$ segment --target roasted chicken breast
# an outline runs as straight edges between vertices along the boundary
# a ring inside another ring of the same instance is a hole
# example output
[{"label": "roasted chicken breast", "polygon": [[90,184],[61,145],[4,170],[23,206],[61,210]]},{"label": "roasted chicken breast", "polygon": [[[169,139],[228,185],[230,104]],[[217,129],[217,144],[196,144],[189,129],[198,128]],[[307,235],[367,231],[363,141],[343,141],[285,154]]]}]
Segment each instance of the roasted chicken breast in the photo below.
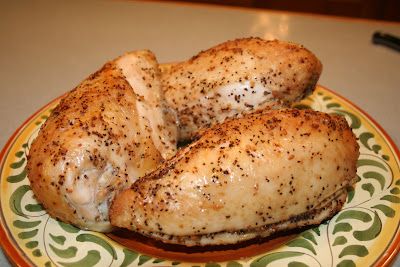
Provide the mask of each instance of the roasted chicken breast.
[{"label": "roasted chicken breast", "polygon": [[266,237],[278,231],[319,223],[331,216],[341,208],[347,195],[346,189],[355,182],[356,172],[356,163],[359,153],[359,148],[354,134],[343,117],[309,110],[296,110],[287,109],[265,111],[246,115],[241,118],[230,120],[204,131],[199,139],[178,152],[176,156],[161,165],[155,171],[136,181],[133,186],[116,196],[110,209],[110,220],[113,225],[126,228],[165,242],[187,245],[208,245],[231,244],[257,237]]},{"label": "roasted chicken breast", "polygon": [[160,84],[160,75],[157,62],[153,54],[147,50],[129,53],[108,63],[101,69],[89,77],[73,90],[64,96],[40,130],[30,149],[27,168],[32,189],[36,197],[43,205],[51,216],[84,229],[99,231],[110,231],[111,227],[108,217],[108,208],[113,197],[121,190],[128,187],[137,179],[156,167],[159,163],[175,154],[176,150],[177,131],[174,117],[165,104]]},{"label": "roasted chicken breast", "polygon": [[201,129],[223,121],[227,118],[275,106],[281,107],[288,103],[298,100],[313,91],[322,70],[322,65],[315,55],[300,45],[276,40],[268,41],[257,38],[246,38],[225,42],[200,53],[187,61],[178,63],[161,65],[162,79],[163,88],[168,105],[177,112],[179,124],[179,139],[183,140],[190,139],[192,135]]}]

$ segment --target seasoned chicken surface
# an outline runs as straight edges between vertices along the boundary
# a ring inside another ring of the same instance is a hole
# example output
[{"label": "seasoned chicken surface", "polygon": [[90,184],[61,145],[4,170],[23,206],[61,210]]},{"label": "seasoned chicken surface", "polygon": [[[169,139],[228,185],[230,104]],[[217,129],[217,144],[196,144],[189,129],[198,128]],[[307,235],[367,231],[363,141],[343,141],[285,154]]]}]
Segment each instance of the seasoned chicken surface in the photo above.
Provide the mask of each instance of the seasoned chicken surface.
[{"label": "seasoned chicken surface", "polygon": [[211,245],[235,243],[257,237],[266,237],[277,231],[285,230],[307,225],[317,224],[331,216],[341,208],[347,195],[346,189],[355,182],[356,170],[356,163],[359,153],[359,148],[354,135],[343,117],[309,110],[296,110],[287,109],[265,111],[246,115],[241,118],[230,120],[204,131],[199,139],[178,152],[176,156],[161,165],[153,172],[135,182],[132,187],[117,195],[110,209],[110,220],[113,225],[126,228],[165,242],[187,245]]},{"label": "seasoned chicken surface", "polygon": [[198,130],[223,121],[227,118],[275,106],[281,107],[287,104],[302,98],[313,91],[322,70],[322,65],[315,55],[300,45],[276,40],[268,41],[257,38],[245,38],[223,43],[200,53],[189,60],[181,63],[161,65],[163,88],[168,105],[177,112],[179,124],[179,139],[184,140],[189,139]]},{"label": "seasoned chicken surface", "polygon": [[166,107],[160,85],[160,75],[157,62],[153,54],[148,51],[140,51],[127,54],[107,64],[101,69],[89,77],[63,98],[41,129],[30,150],[28,162],[28,175],[34,194],[51,216],[85,229],[108,232],[111,228],[108,217],[108,211],[111,200],[121,190],[128,187],[137,179],[156,167],[159,163],[175,154],[176,150],[177,131],[174,117]]}]

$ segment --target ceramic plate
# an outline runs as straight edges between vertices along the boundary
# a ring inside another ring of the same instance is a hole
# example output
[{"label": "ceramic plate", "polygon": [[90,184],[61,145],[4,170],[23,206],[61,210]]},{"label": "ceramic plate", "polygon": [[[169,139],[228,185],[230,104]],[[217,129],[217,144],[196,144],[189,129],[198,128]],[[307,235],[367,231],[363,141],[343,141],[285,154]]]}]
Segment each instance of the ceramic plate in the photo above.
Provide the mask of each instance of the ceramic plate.
[{"label": "ceramic plate", "polygon": [[400,216],[400,186],[399,153],[394,144],[375,121],[354,105],[326,88],[318,87],[314,94],[296,105],[300,108],[310,108],[330,113],[336,113],[345,116],[358,138],[360,146],[360,157],[358,161],[358,181],[353,190],[349,191],[348,198],[342,211],[331,219],[318,226],[251,243],[234,246],[188,249],[178,246],[166,246],[139,236],[124,232],[107,235],[82,230],[52,219],[34,199],[25,171],[26,159],[31,142],[37,134],[39,129],[59,100],[55,100],[40,110],[25,122],[10,139],[0,155],[1,189],[0,242],[11,261],[20,266],[191,266],[279,266],[355,266],[388,265],[398,252],[400,240],[399,226]]}]

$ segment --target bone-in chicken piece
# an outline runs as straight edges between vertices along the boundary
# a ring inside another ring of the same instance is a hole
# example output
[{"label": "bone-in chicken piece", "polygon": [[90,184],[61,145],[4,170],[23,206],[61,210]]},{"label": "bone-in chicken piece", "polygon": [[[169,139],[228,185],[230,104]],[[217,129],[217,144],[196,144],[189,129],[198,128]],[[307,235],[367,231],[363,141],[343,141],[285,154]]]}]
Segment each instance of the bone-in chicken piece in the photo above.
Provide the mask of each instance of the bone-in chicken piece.
[{"label": "bone-in chicken piece", "polygon": [[160,162],[176,153],[177,132],[175,119],[166,107],[160,85],[160,75],[157,62],[153,54],[148,51],[139,51],[127,54],[107,64],[101,69],[89,77],[63,98],[41,129],[30,150],[28,162],[28,175],[32,189],[39,202],[41,202],[51,216],[84,229],[99,231],[111,231],[108,214],[109,205],[115,194],[128,187],[137,179],[156,167]]},{"label": "bone-in chicken piece", "polygon": [[188,246],[201,245],[231,244],[257,237],[265,237],[279,231],[320,223],[340,210],[347,195],[346,189],[355,182],[356,172],[356,163],[359,153],[359,147],[352,131],[343,117],[309,110],[292,110],[272,110],[247,115],[241,118],[227,121],[203,132],[201,138],[179,151],[175,157],[164,163],[155,171],[135,182],[131,188],[120,193],[114,200],[110,210],[110,220],[113,225],[126,228],[167,243],[183,244]]},{"label": "bone-in chicken piece", "polygon": [[300,99],[313,91],[322,70],[322,65],[315,55],[300,45],[276,40],[268,41],[257,38],[245,38],[223,43],[200,53],[187,61],[178,63],[161,65],[163,88],[168,105],[177,112],[179,123],[179,139],[183,140],[191,138],[198,130],[223,121],[227,118],[252,112],[258,110],[277,106],[281,107]]}]

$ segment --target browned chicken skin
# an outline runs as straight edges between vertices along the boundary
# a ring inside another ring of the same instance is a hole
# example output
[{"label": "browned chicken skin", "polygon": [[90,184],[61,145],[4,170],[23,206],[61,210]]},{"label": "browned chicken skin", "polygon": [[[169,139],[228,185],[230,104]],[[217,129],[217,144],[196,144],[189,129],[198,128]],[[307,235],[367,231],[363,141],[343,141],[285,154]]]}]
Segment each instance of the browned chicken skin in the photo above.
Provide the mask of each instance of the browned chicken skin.
[{"label": "browned chicken skin", "polygon": [[171,117],[165,104],[160,86],[158,65],[153,54],[148,51],[139,51],[127,54],[107,64],[66,95],[52,113],[31,146],[28,162],[28,176],[34,193],[50,215],[84,229],[99,231],[111,231],[111,226],[108,219],[108,207],[113,197],[122,189],[128,187],[137,179],[156,167],[163,160],[175,154],[177,137],[176,133],[175,118]]},{"label": "browned chicken skin", "polygon": [[271,110],[247,115],[242,118],[227,121],[203,132],[200,138],[177,153],[175,157],[161,165],[157,170],[135,182],[133,186],[116,196],[110,209],[110,220],[113,225],[126,228],[169,243],[183,244],[188,246],[201,245],[232,244],[259,236],[264,237],[281,230],[286,230],[305,225],[317,224],[333,215],[340,209],[347,195],[346,189],[355,182],[356,164],[359,153],[356,138],[344,118],[315,111],[283,110]]},{"label": "browned chicken skin", "polygon": [[[140,51],[129,53],[107,64],[65,96],[44,125],[31,147],[28,162],[28,175],[33,191],[50,215],[84,229],[109,232],[113,226],[124,227],[165,242],[187,245],[231,244],[257,237],[266,237],[277,231],[319,223],[340,209],[347,195],[346,190],[354,181],[358,148],[354,135],[343,118],[313,111],[283,110],[270,110],[285,107],[313,91],[323,66],[313,54],[301,46],[281,41],[267,41],[257,38],[247,38],[226,42],[200,53],[186,62],[159,65],[151,51]],[[198,139],[175,155],[177,140]]]},{"label": "browned chicken skin", "polygon": [[281,107],[301,99],[313,91],[322,70],[322,65],[315,55],[300,45],[276,40],[268,41],[257,38],[246,38],[225,42],[200,53],[187,61],[174,64],[161,65],[163,88],[168,105],[177,112],[179,127],[179,139],[188,139],[199,130],[221,122],[228,118],[253,112],[257,110],[274,107]]}]

